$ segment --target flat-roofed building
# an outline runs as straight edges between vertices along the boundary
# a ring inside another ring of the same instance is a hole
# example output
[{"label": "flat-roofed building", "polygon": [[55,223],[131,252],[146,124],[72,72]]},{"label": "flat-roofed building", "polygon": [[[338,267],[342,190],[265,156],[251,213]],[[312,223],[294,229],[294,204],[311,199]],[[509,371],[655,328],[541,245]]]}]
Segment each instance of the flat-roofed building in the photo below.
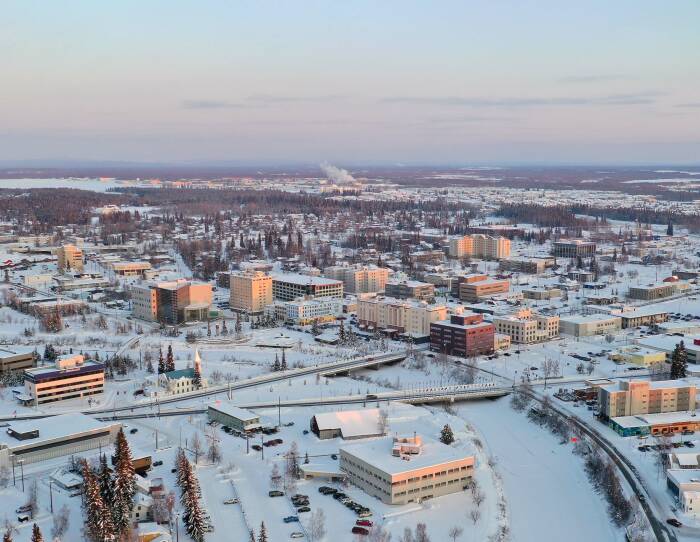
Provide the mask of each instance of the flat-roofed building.
[{"label": "flat-roofed building", "polygon": [[577,337],[599,335],[618,332],[622,326],[622,319],[618,316],[598,314],[570,316],[560,318],[560,333]]},{"label": "flat-roofed building", "polygon": [[478,233],[451,239],[449,243],[449,255],[454,258],[474,257],[492,260],[499,260],[510,256],[511,248],[511,241],[505,237],[499,237],[481,234]]},{"label": "flat-roofed building", "polygon": [[104,364],[85,359],[82,354],[58,357],[54,366],[33,368],[24,371],[24,380],[25,394],[17,397],[20,401],[34,405],[90,396],[103,393],[104,389]]},{"label": "flat-roofed building", "polygon": [[613,418],[623,416],[634,416],[642,414],[648,414],[684,411],[694,411],[696,404],[696,384],[685,380],[650,381],[646,380],[626,380],[610,385],[599,387],[599,406],[602,417]]},{"label": "flat-roofed building", "polygon": [[35,349],[16,347],[0,349],[0,373],[15,373],[24,371],[25,369],[29,369],[35,366],[36,362]]},{"label": "flat-roofed building", "polygon": [[417,502],[461,491],[468,487],[474,470],[475,459],[473,454],[443,444],[420,436],[379,438],[363,443],[347,445],[340,448],[340,468],[347,476],[349,482],[385,503],[399,505]]},{"label": "flat-roofed building", "polygon": [[552,243],[552,253],[555,257],[572,258],[582,257],[583,258],[593,256],[596,251],[596,243],[577,239],[573,240],[566,240],[556,241]]},{"label": "flat-roofed building", "polygon": [[127,290],[130,295],[131,300],[132,314],[134,318],[150,321],[157,321],[158,315],[157,290],[153,284],[135,284],[129,286]]},{"label": "flat-roofed building", "polygon": [[272,275],[272,290],[274,298],[283,301],[291,301],[300,297],[308,296],[323,297],[333,297],[342,299],[343,295],[343,282],[338,280],[292,273],[280,273]]},{"label": "flat-roofed building", "polygon": [[281,321],[302,325],[334,321],[343,311],[343,303],[342,299],[331,297],[326,297],[316,298],[312,296],[308,296],[290,301],[276,301],[267,307],[265,313]]},{"label": "flat-roofed building", "polygon": [[129,277],[134,276],[139,276],[143,277],[152,267],[150,262],[140,261],[135,261],[131,262],[113,262],[110,266],[115,275]]},{"label": "flat-roofed building", "polygon": [[494,349],[494,337],[495,329],[492,323],[483,321],[483,314],[466,313],[459,315],[451,315],[450,319],[431,323],[430,332],[430,350],[447,354],[466,358],[486,354],[492,353]]},{"label": "flat-roofed building", "polygon": [[230,300],[230,309],[236,311],[255,315],[263,313],[266,307],[272,304],[273,300],[273,282],[272,277],[261,271],[250,270],[237,273],[231,273],[229,276]]},{"label": "flat-roofed building", "polygon": [[499,294],[507,293],[510,288],[510,283],[508,280],[488,279],[470,282],[462,282],[459,286],[459,296],[462,301],[473,303],[478,302],[484,298]]},{"label": "flat-roofed building", "polygon": [[513,257],[511,258],[502,259],[499,264],[500,270],[529,274],[540,274],[544,273],[546,269],[554,266],[555,258],[549,257]]},{"label": "flat-roofed building", "polygon": [[157,298],[158,320],[171,325],[179,324],[190,321],[202,321],[207,320],[213,299],[212,286],[207,283],[179,279],[174,281],[162,282],[155,284]]},{"label": "flat-roofed building", "polygon": [[358,296],[357,305],[358,324],[362,328],[400,334],[406,334],[416,338],[429,336],[431,323],[447,319],[447,309],[444,305],[430,304],[424,301],[410,300],[401,300],[388,297],[365,294]]},{"label": "flat-roofed building", "polygon": [[259,416],[252,412],[235,406],[227,402],[218,402],[207,407],[207,414],[209,420],[217,422],[232,429],[243,432],[253,431],[261,427]]},{"label": "flat-roofed building", "polygon": [[344,291],[350,293],[371,293],[384,292],[386,283],[389,276],[389,269],[378,267],[374,265],[364,266],[354,265],[328,266],[324,271],[324,277],[343,281],[344,287]]},{"label": "flat-roofed building", "polygon": [[385,429],[382,425],[380,408],[369,409],[338,411],[316,414],[310,419],[310,429],[320,440],[340,437],[345,440],[350,440],[380,436],[384,435]]},{"label": "flat-roofed building", "polygon": [[529,344],[546,341],[554,338],[559,335],[559,316],[547,316],[536,313],[529,309],[523,309],[513,314],[494,317],[493,321],[496,333],[509,335],[513,344]]},{"label": "flat-roofed building", "polygon": [[61,272],[73,271],[74,272],[82,273],[84,265],[83,258],[83,251],[78,247],[71,244],[66,244],[59,247],[56,252],[58,263],[58,270]]},{"label": "flat-roofed building", "polygon": [[525,299],[542,300],[549,300],[561,297],[562,293],[561,289],[554,287],[535,287],[531,288],[523,289],[522,293]]},{"label": "flat-roofed building", "polygon": [[628,292],[628,296],[630,299],[643,300],[654,300],[674,296],[679,290],[679,283],[688,286],[684,283],[663,282],[661,283],[642,286],[631,286]]},{"label": "flat-roofed building", "polygon": [[620,349],[612,355],[616,357],[621,361],[647,367],[657,364],[666,362],[666,353],[662,351],[644,347],[637,345],[631,345]]},{"label": "flat-roofed building", "polygon": [[386,282],[385,289],[385,293],[387,297],[392,297],[398,299],[413,299],[431,301],[435,296],[435,288],[434,284],[413,280],[391,280]]}]

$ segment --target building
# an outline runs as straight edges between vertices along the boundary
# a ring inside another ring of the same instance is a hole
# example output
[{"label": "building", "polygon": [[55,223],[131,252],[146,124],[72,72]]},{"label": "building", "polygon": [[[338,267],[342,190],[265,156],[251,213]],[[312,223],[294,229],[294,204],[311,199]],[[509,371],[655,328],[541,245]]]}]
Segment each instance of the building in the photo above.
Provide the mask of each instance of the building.
[{"label": "building", "polygon": [[121,424],[117,422],[100,422],[89,416],[78,413],[70,413],[26,421],[11,423],[7,429],[0,432],[0,466],[7,467],[19,465],[20,461],[27,464],[65,456],[80,454],[86,451],[101,448],[108,448],[114,443]]},{"label": "building", "polygon": [[260,314],[264,312],[265,308],[273,303],[273,282],[272,277],[261,271],[250,270],[237,273],[230,273],[229,278],[230,298],[230,306],[231,310],[251,314]]},{"label": "building", "polygon": [[157,290],[154,285],[144,284],[135,284],[129,286],[127,291],[130,295],[132,312],[132,317],[148,321],[157,321],[158,314]]},{"label": "building", "polygon": [[234,430],[244,432],[253,431],[261,427],[259,416],[254,413],[244,409],[236,407],[229,403],[217,401],[215,404],[208,406],[207,413],[209,420],[217,422]]},{"label": "building", "polygon": [[430,331],[430,350],[465,358],[492,353],[494,349],[494,337],[495,329],[493,324],[484,321],[481,314],[468,313],[461,315],[451,315],[450,319],[431,323]]},{"label": "building", "polygon": [[670,436],[684,432],[694,432],[700,430],[700,419],[690,413],[683,411],[678,412],[673,412],[649,414],[642,414],[631,416],[621,416],[607,419],[608,426],[623,437],[653,435],[651,436]]},{"label": "building", "polygon": [[359,295],[357,302],[357,308],[358,324],[361,328],[369,330],[378,330],[392,334],[405,334],[416,338],[429,336],[431,323],[447,319],[447,309],[444,305],[430,304],[424,301],[408,300],[401,300],[389,297],[378,296],[370,294]]},{"label": "building", "polygon": [[386,283],[389,276],[389,269],[378,267],[374,265],[366,266],[354,265],[356,266],[343,265],[327,267],[324,271],[325,277],[342,281],[344,286],[344,291],[350,293],[373,293],[384,292]]},{"label": "building", "polygon": [[465,453],[433,440],[424,439],[418,435],[410,437],[390,437],[372,440],[368,442],[344,446],[340,448],[340,469],[346,473],[349,482],[385,503],[399,505],[423,501],[448,494],[463,491],[468,485],[474,469],[474,455]]},{"label": "building", "polygon": [[35,352],[33,349],[12,347],[12,349],[6,348],[0,349],[0,373],[18,373],[35,366],[36,362]]},{"label": "building", "polygon": [[561,289],[554,287],[532,287],[534,288],[525,289],[524,288],[522,292],[525,299],[542,300],[549,300],[561,297],[562,293]]},{"label": "building", "polygon": [[630,286],[628,293],[628,297],[631,299],[648,301],[670,297],[682,290],[687,289],[687,283],[667,282],[656,283],[644,286]]},{"label": "building", "polygon": [[621,348],[611,356],[608,356],[612,359],[615,358],[619,361],[647,367],[657,364],[666,362],[666,353],[658,350],[642,347],[638,345],[633,345],[631,346]]},{"label": "building", "polygon": [[331,297],[314,298],[311,295],[291,301],[276,301],[273,305],[266,307],[266,312],[278,320],[299,325],[307,325],[316,322],[320,323],[333,321],[342,314],[343,308],[343,304],[342,299]]},{"label": "building", "polygon": [[102,393],[104,389],[104,364],[85,359],[83,355],[60,356],[53,367],[38,367],[24,371],[24,380],[25,394],[17,396],[18,400],[28,404],[37,405],[70,399],[86,397]]},{"label": "building", "polygon": [[559,316],[546,316],[534,313],[529,309],[523,309],[514,314],[496,317],[492,318],[496,333],[503,334],[510,336],[512,343],[519,344],[529,344],[546,341],[559,336]]},{"label": "building", "polygon": [[548,257],[531,258],[529,257],[515,257],[515,258],[501,259],[499,266],[501,270],[529,274],[543,274],[547,268],[552,268],[555,264],[555,259]]},{"label": "building", "polygon": [[577,337],[581,337],[597,335],[613,334],[620,330],[622,325],[622,321],[620,317],[611,315],[591,314],[592,315],[570,316],[560,318],[560,333]]},{"label": "building", "polygon": [[459,296],[460,300],[472,303],[481,301],[484,298],[509,292],[510,284],[508,280],[488,279],[471,282],[462,282],[459,286]]},{"label": "building", "polygon": [[382,415],[379,408],[331,412],[313,415],[310,421],[310,429],[321,440],[340,437],[345,440],[349,440],[381,436],[385,434],[385,429],[381,420]]},{"label": "building", "polygon": [[573,270],[567,273],[567,277],[572,280],[582,283],[588,283],[594,281],[596,275],[591,271],[583,270]]},{"label": "building", "polygon": [[343,282],[337,280],[313,276],[289,273],[273,274],[272,290],[274,299],[285,301],[291,301],[300,297],[308,296],[321,297],[331,297],[342,299],[343,295]]},{"label": "building", "polygon": [[498,260],[510,257],[511,245],[511,241],[505,237],[497,237],[478,233],[451,239],[449,243],[449,255],[453,258],[458,258],[473,257],[492,260]]},{"label": "building", "polygon": [[419,300],[432,301],[435,296],[435,286],[430,283],[422,282],[413,280],[393,281],[386,281],[385,290],[386,297],[392,297],[398,299],[415,299]]},{"label": "building", "polygon": [[635,416],[643,414],[665,413],[683,411],[694,411],[696,403],[696,388],[695,384],[685,380],[652,381],[636,380],[625,380],[612,385],[600,386],[599,391],[599,406],[601,415],[606,418],[612,418],[624,416]]},{"label": "building", "polygon": [[669,469],[666,471],[667,481],[667,487],[679,503],[681,511],[689,516],[697,519],[700,518],[700,477],[697,470]]},{"label": "building", "polygon": [[58,263],[58,270],[63,273],[69,271],[82,273],[84,265],[83,260],[83,253],[81,249],[74,245],[70,244],[59,246],[56,252]]},{"label": "building", "polygon": [[208,319],[212,303],[212,288],[210,284],[179,279],[172,281],[131,285],[128,290],[131,296],[132,304],[132,316],[149,321],[158,321],[166,324],[175,325],[191,321],[203,321]]},{"label": "building", "polygon": [[166,372],[159,375],[159,379],[160,385],[166,389],[169,394],[180,394],[194,391],[208,387],[207,379],[202,375],[201,358],[198,350],[195,350],[195,355],[193,367]]},{"label": "building", "polygon": [[596,251],[596,243],[582,240],[569,240],[567,241],[556,241],[552,243],[552,253],[555,257],[570,258],[585,258],[593,256]]},{"label": "building", "polygon": [[454,296],[459,297],[459,293],[461,284],[466,283],[472,283],[486,280],[489,278],[488,275],[481,273],[470,273],[454,276],[450,283],[451,285],[451,294]]},{"label": "building", "polygon": [[151,262],[139,261],[134,262],[114,262],[109,266],[116,275],[126,277],[131,277],[136,276],[145,277],[146,273],[152,269]]}]

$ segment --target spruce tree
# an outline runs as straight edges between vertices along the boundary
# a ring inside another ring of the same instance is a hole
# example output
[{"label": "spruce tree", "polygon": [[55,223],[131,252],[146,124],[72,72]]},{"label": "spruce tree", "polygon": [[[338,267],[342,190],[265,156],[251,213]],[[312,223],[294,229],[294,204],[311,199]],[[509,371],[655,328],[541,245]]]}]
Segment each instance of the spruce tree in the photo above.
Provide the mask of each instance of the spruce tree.
[{"label": "spruce tree", "polygon": [[103,542],[112,538],[115,533],[110,509],[105,505],[100,492],[99,482],[95,474],[85,461],[83,464],[83,483],[84,501],[83,505],[85,513],[85,531],[90,541],[97,542]]},{"label": "spruce tree", "polygon": [[133,503],[136,490],[135,481],[135,473],[131,454],[129,446],[122,428],[118,431],[115,449],[115,473],[113,487],[113,520],[116,533],[121,535],[127,531],[130,521],[130,515],[133,508]]},{"label": "spruce tree", "polygon": [[114,502],[113,483],[111,477],[111,473],[107,461],[106,455],[104,453],[100,458],[100,463],[98,475],[98,480],[100,488],[100,492],[105,505],[110,508],[113,506]]},{"label": "spruce tree", "polygon": [[258,538],[258,542],[268,542],[267,534],[265,525],[263,520],[263,522],[261,522],[260,530]]},{"label": "spruce tree", "polygon": [[275,361],[273,365],[273,371],[280,371],[281,367],[278,355],[279,354],[275,353]]},{"label": "spruce tree", "polygon": [[281,361],[280,370],[283,371],[287,370],[287,365],[286,358],[285,349],[282,349],[282,357]]},{"label": "spruce tree", "polygon": [[201,372],[200,371],[199,366],[195,363],[194,370],[193,383],[196,389],[197,389],[201,388],[202,384]]},{"label": "spruce tree", "polygon": [[685,378],[687,373],[687,352],[683,340],[674,347],[671,357],[670,379],[676,379]]},{"label": "spruce tree", "polygon": [[31,538],[31,542],[43,542],[43,537],[41,531],[36,523],[34,523],[33,526]]},{"label": "spruce tree", "polygon": [[454,438],[453,432],[451,428],[448,424],[445,424],[442,430],[441,429],[440,441],[444,444],[448,445],[453,443],[455,439]]},{"label": "spruce tree", "polygon": [[205,534],[206,524],[196,491],[189,491],[186,495],[185,504],[184,502],[185,512],[184,516],[186,527],[186,531],[195,542],[203,542]]},{"label": "spruce tree", "polygon": [[162,374],[166,372],[166,368],[165,363],[163,356],[162,348],[159,348],[159,353],[158,370],[158,374]]},{"label": "spruce tree", "polygon": [[172,347],[172,345],[168,346],[166,361],[166,372],[174,371],[175,369],[175,365]]}]

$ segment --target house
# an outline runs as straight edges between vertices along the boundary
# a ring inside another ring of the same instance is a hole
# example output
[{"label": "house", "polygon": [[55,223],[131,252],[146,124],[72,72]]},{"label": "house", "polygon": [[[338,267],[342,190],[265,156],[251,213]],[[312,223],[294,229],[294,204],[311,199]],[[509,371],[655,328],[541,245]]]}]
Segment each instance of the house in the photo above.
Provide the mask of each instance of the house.
[{"label": "house", "polygon": [[[207,379],[202,376],[201,359],[199,352],[195,349],[194,367],[171,371],[164,373],[159,376],[160,385],[166,389],[171,394],[180,394],[195,391],[199,389],[208,387]],[[198,372],[200,376],[200,381],[199,385],[196,383]]]}]

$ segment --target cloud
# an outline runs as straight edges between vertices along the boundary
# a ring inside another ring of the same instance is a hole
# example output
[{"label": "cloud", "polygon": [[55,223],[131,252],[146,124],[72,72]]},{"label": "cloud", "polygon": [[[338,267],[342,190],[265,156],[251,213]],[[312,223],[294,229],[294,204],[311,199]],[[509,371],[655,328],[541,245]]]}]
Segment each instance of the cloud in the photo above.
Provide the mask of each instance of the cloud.
[{"label": "cloud", "polygon": [[329,102],[336,101],[342,98],[341,96],[337,95],[303,96],[295,96],[273,95],[261,93],[252,95],[247,98],[248,101],[270,104],[296,102]]},{"label": "cloud", "polygon": [[623,81],[635,79],[632,76],[624,74],[600,74],[596,75],[590,75],[568,76],[561,78],[557,81],[565,83],[593,83],[602,82]]},{"label": "cloud", "polygon": [[651,104],[656,102],[656,98],[664,94],[657,92],[641,92],[626,94],[614,94],[597,97],[549,97],[527,98],[473,98],[453,96],[435,97],[385,97],[379,101],[386,103],[394,103],[472,107],[479,108],[492,108],[497,107],[512,108],[560,106],[622,105],[628,105]]},{"label": "cloud", "polygon": [[700,108],[700,102],[688,102],[690,103],[686,103],[676,104],[675,107],[678,108]]},{"label": "cloud", "polygon": [[185,109],[218,109],[241,108],[246,106],[242,106],[244,105],[223,101],[209,100],[184,100],[182,103],[182,107]]}]

